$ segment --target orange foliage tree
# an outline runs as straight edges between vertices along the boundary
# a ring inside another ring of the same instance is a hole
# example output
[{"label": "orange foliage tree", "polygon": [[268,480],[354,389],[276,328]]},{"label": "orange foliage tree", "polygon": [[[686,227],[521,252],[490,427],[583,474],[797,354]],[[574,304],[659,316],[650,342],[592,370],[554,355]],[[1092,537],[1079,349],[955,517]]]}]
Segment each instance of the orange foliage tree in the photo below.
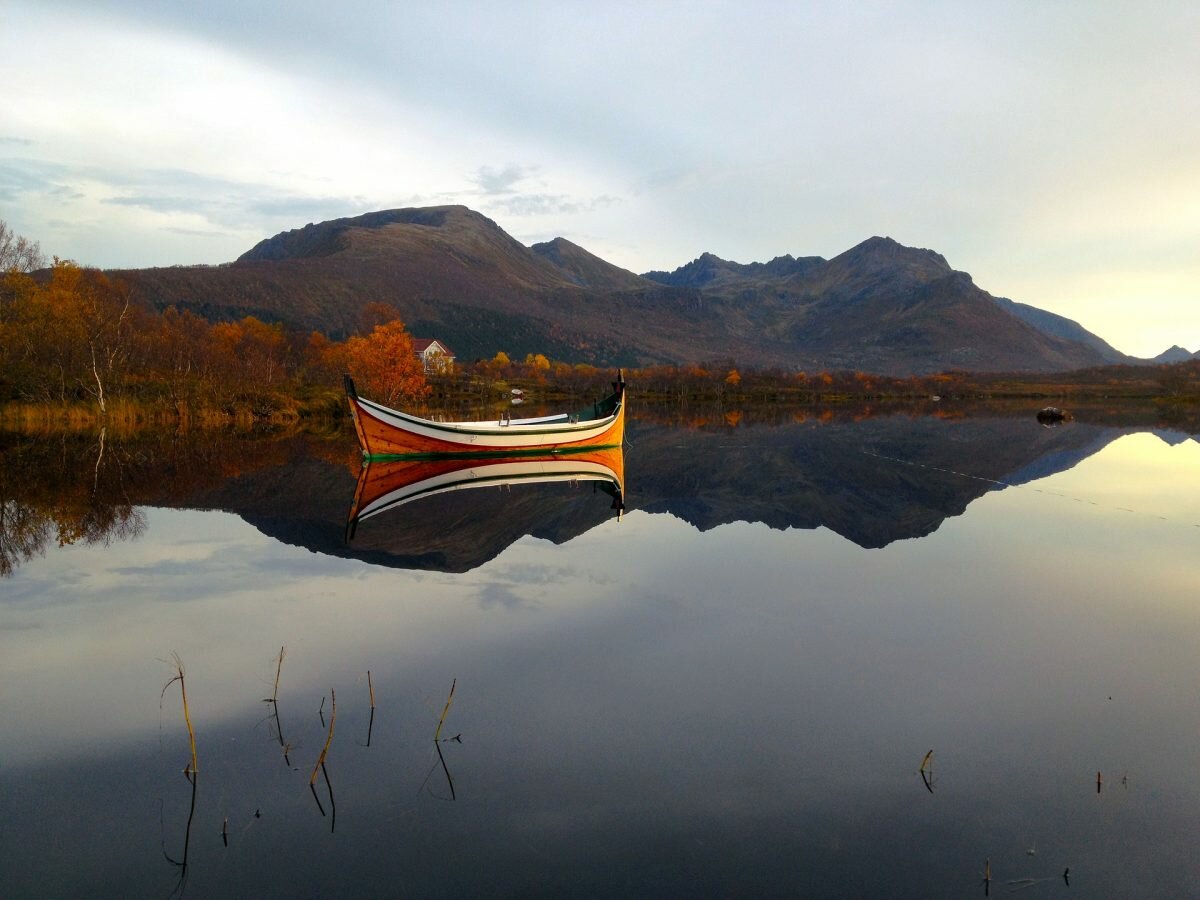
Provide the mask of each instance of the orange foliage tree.
[{"label": "orange foliage tree", "polygon": [[121,378],[127,369],[133,347],[134,318],[139,311],[131,307],[129,290],[96,270],[86,270],[73,263],[56,259],[49,281],[42,286],[13,271],[4,277],[4,314],[0,322],[0,341],[7,349],[5,361],[29,396],[65,400],[79,393],[94,396],[102,413],[106,410],[110,383]]},{"label": "orange foliage tree", "polygon": [[422,362],[415,354],[411,337],[400,320],[395,320],[375,326],[371,334],[365,337],[351,337],[345,344],[346,359],[349,372],[371,396],[389,405],[395,405],[399,400],[422,400],[430,394],[430,388],[426,381]]}]

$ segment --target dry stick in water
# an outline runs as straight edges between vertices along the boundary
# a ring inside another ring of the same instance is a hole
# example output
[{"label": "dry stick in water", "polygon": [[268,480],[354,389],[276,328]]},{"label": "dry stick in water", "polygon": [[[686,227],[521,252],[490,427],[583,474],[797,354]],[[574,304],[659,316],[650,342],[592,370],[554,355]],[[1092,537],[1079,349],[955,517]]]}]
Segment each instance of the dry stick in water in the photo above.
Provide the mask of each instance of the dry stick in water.
[{"label": "dry stick in water", "polygon": [[376,706],[372,680],[370,670],[367,670],[367,674],[370,700],[370,715],[366,745],[368,747],[370,747],[373,730],[373,722]]},{"label": "dry stick in water", "polygon": [[280,653],[278,659],[277,671],[272,698],[272,703],[277,700],[278,687],[279,683],[282,664],[285,654],[285,646],[281,646]]},{"label": "dry stick in water", "polygon": [[456,683],[456,677],[452,682],[452,686],[437,728],[435,732],[434,741],[437,742],[439,738],[441,730],[453,699]]},{"label": "dry stick in water", "polygon": [[198,772],[198,763],[194,731],[190,718],[185,683],[185,670],[181,659],[177,653],[172,654],[177,673],[175,677],[170,680],[164,686],[160,699],[164,695],[167,688],[177,680],[180,684],[184,717],[190,740],[191,758],[190,765],[184,771],[186,776]]},{"label": "dry stick in water", "polygon": [[310,780],[310,786],[314,785],[317,774],[321,769],[327,755],[328,750],[332,740],[336,718],[336,698],[334,690],[331,688],[331,715],[327,739],[311,775]]},{"label": "dry stick in water", "polygon": [[930,749],[923,759],[919,771],[924,784],[929,792],[933,794],[933,783],[932,768],[934,751]]}]

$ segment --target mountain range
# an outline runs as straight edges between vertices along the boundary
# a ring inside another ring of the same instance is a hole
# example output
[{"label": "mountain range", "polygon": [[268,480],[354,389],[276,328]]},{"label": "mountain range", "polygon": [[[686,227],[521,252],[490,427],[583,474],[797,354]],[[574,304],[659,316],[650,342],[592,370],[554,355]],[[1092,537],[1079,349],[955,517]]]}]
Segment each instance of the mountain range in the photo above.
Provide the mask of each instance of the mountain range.
[{"label": "mountain range", "polygon": [[265,239],[230,264],[120,271],[141,298],[159,309],[175,306],[217,320],[251,315],[339,338],[356,330],[363,306],[376,300],[396,307],[413,335],[442,339],[462,360],[541,353],[558,360],[611,366],[734,360],[743,365],[797,370],[860,370],[894,375],[923,374],[950,369],[985,371],[1059,371],[1134,361],[1069,319],[987,293],[935,251],[907,247],[887,237],[873,237],[833,258],[782,256],[765,263],[738,264],[707,253],[675,271],[633,274],[562,238],[525,247],[486,217],[461,205],[388,210],[308,225]]}]

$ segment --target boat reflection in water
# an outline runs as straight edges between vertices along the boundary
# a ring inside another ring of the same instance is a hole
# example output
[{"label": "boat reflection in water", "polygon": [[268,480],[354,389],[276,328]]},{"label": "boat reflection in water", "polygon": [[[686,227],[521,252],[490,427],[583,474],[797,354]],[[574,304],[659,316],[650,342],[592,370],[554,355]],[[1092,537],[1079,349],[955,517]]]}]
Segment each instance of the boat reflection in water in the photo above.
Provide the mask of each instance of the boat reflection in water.
[{"label": "boat reflection in water", "polygon": [[619,520],[625,508],[623,449],[619,446],[575,453],[550,453],[518,457],[512,455],[395,459],[367,461],[360,472],[346,528],[346,541],[352,540],[361,521],[419,500],[450,492],[493,487],[554,483],[590,483],[599,491],[612,498],[611,509],[615,511]]}]

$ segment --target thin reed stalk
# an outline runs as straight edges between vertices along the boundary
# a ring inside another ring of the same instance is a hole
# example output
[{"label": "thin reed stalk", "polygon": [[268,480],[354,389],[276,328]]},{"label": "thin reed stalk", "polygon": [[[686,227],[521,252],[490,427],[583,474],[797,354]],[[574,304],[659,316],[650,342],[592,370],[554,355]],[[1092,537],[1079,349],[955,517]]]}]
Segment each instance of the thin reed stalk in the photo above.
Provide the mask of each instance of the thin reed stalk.
[{"label": "thin reed stalk", "polygon": [[185,722],[189,736],[191,755],[190,765],[184,769],[185,775],[191,775],[198,772],[198,762],[194,729],[190,719],[190,715],[186,691],[185,670],[181,658],[176,652],[172,654],[177,675],[171,679],[164,686],[160,695],[160,701],[171,684],[177,681],[180,682],[183,711]]},{"label": "thin reed stalk", "polygon": [[310,786],[314,785],[317,774],[322,768],[324,763],[333,737],[336,718],[336,698],[334,690],[331,688],[331,714],[328,731],[327,739],[324,745],[312,772],[310,779]]},{"label": "thin reed stalk", "polygon": [[281,648],[278,659],[277,670],[272,698],[272,702],[275,702],[277,698],[278,689],[280,678],[282,663],[286,653],[286,649],[285,646],[281,646]]},{"label": "thin reed stalk", "polygon": [[452,703],[456,685],[456,677],[452,682],[452,686],[442,714],[435,732],[434,740],[436,743],[439,739],[440,733],[449,710]]},{"label": "thin reed stalk", "polygon": [[373,711],[376,705],[375,702],[375,698],[370,670],[367,670],[367,674],[369,690],[370,703],[370,707]]}]

